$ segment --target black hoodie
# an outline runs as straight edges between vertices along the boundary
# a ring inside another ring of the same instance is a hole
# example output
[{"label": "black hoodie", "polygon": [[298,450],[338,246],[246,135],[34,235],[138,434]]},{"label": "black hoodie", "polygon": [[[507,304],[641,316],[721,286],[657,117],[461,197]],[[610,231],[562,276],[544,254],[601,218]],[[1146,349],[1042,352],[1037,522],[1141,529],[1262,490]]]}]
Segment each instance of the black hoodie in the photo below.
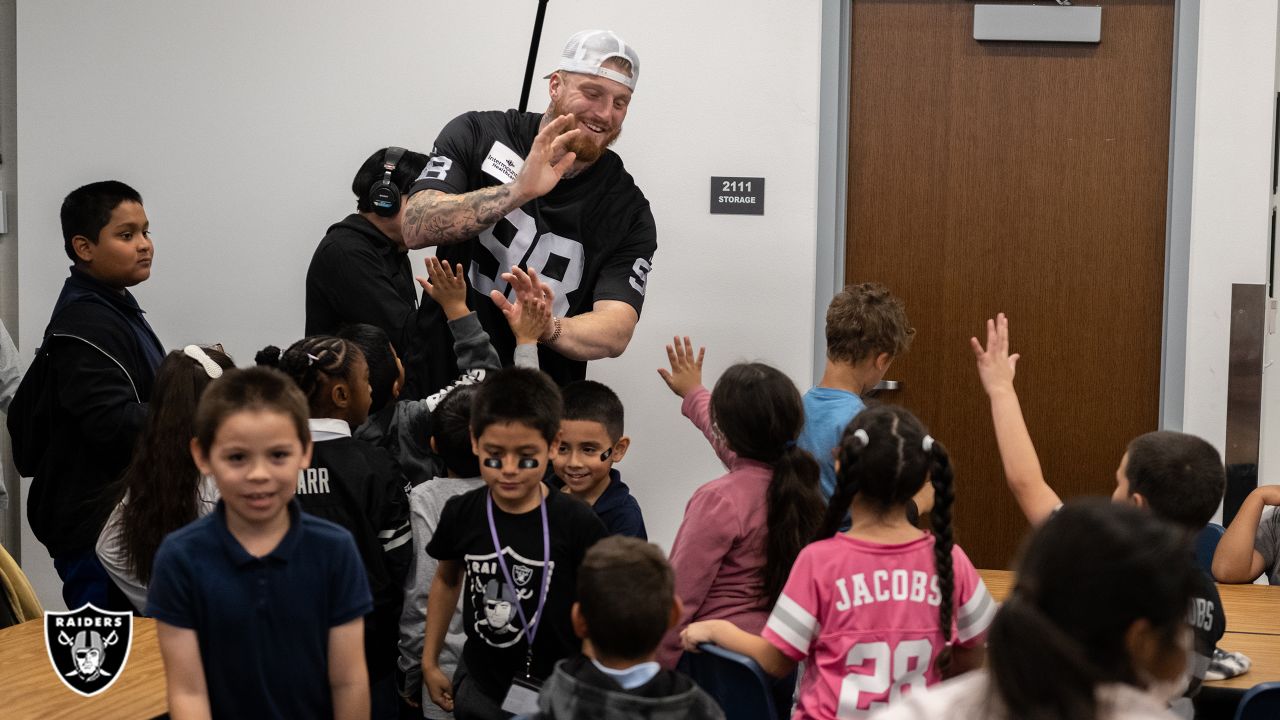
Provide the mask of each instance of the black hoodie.
[{"label": "black hoodie", "polygon": [[33,477],[28,503],[28,519],[33,532],[54,558],[91,549],[114,504],[110,486],[129,463],[137,436],[143,427],[156,370],[165,352],[131,293],[116,291],[73,267],[58,299],[35,361],[24,380],[19,392],[35,399],[22,405],[24,413],[10,413],[8,423],[12,436],[40,438],[38,443],[15,442],[15,461],[22,474]]},{"label": "black hoodie", "polygon": [[371,324],[385,331],[398,354],[403,358],[410,352],[416,314],[417,296],[407,252],[360,214],[353,214],[330,227],[313,255],[306,276],[305,335],[334,334],[344,325],[358,323]]}]

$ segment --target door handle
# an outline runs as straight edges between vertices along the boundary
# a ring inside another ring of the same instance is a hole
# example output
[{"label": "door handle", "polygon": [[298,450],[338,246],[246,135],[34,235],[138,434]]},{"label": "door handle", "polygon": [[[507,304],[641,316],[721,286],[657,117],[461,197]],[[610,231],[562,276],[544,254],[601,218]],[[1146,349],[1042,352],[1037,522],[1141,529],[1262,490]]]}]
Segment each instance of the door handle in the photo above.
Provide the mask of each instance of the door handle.
[{"label": "door handle", "polygon": [[894,391],[903,389],[903,384],[901,381],[889,380],[882,380],[875,385],[872,389],[873,392],[888,391]]}]

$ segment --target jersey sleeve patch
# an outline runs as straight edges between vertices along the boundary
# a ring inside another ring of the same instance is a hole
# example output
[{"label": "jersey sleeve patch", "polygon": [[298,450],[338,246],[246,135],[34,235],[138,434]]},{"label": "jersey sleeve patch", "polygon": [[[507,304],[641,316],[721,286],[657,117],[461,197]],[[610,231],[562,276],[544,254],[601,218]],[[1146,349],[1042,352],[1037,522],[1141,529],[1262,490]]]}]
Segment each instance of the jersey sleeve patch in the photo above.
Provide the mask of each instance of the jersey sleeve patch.
[{"label": "jersey sleeve patch", "polygon": [[801,656],[807,655],[812,639],[817,635],[818,623],[816,618],[784,593],[779,598],[766,624],[766,629]]},{"label": "jersey sleeve patch", "polygon": [[957,620],[958,640],[963,643],[967,642],[985,633],[994,618],[997,608],[997,604],[988,591],[984,583],[979,580],[971,597],[959,609]]}]

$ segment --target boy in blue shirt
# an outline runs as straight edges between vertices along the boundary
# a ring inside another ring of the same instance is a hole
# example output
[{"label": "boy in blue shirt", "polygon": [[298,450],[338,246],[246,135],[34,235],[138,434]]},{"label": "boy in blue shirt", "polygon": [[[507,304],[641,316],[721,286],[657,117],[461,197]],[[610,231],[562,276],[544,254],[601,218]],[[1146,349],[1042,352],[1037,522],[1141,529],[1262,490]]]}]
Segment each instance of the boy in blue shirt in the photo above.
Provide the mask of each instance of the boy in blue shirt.
[{"label": "boy in blue shirt", "polygon": [[369,683],[365,663],[363,617],[373,609],[368,581],[351,534],[336,524],[302,513],[295,498],[300,471],[308,467],[311,451],[307,400],[288,377],[272,369],[230,370],[206,389],[197,412],[192,452],[200,472],[214,477],[221,496],[216,511],[169,535],[158,550],[148,596],[147,614],[156,618],[158,638],[168,680],[167,698],[172,718],[339,718],[343,720],[367,720],[370,715]]},{"label": "boy in blue shirt", "polygon": [[894,359],[908,350],[914,331],[907,318],[903,303],[879,283],[849,284],[831,300],[826,316],[827,362],[821,382],[804,395],[805,425],[796,443],[819,461],[821,488],[825,499],[829,500],[835,489],[834,451],[848,423],[865,407],[861,396],[879,383]]},{"label": "boy in blue shirt", "polygon": [[584,501],[593,508],[610,535],[622,535],[648,540],[640,506],[612,465],[623,460],[631,441],[624,433],[624,408],[618,396],[607,386],[591,380],[571,382],[563,388],[564,414],[560,427],[560,444],[552,462],[555,473],[553,483],[559,485],[563,491]]}]

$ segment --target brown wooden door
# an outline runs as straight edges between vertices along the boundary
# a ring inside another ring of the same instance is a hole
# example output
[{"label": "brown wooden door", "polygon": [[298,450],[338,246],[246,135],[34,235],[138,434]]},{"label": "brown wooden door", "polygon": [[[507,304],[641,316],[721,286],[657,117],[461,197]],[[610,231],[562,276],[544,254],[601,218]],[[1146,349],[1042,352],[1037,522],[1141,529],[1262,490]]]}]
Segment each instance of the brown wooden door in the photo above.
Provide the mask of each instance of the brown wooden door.
[{"label": "brown wooden door", "polygon": [[984,319],[1002,310],[1010,315],[1013,350],[1023,354],[1016,385],[1049,482],[1064,496],[1111,494],[1117,465],[1129,440],[1158,424],[1173,21],[1173,0],[1105,0],[1101,44],[981,43],[972,40],[972,3],[965,0],[854,0],[846,279],[881,281],[904,298],[917,335],[910,352],[895,362],[887,376],[905,385],[879,398],[910,407],[952,451],[957,469],[956,537],[979,567],[1004,567],[1013,556],[1027,526],[1005,487],[985,399],[966,340],[982,332]]}]

